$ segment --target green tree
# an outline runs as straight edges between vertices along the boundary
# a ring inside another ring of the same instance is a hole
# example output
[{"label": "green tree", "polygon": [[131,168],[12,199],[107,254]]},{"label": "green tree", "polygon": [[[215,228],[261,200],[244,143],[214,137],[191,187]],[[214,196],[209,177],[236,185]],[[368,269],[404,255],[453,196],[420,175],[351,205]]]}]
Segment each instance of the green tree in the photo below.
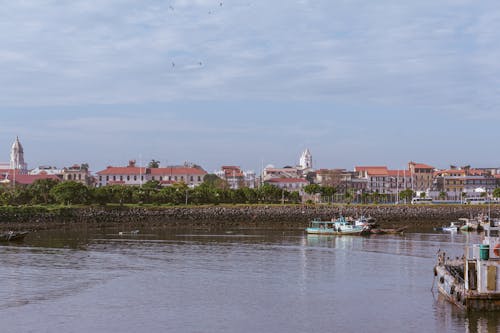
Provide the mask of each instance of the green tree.
[{"label": "green tree", "polygon": [[495,188],[495,189],[492,194],[494,196],[492,197],[499,198],[500,198],[500,187],[499,187]]},{"label": "green tree", "polygon": [[304,187],[304,192],[308,194],[312,195],[316,194],[321,193],[321,186],[317,184],[310,184],[305,186]]},{"label": "green tree", "polygon": [[149,168],[159,168],[160,164],[160,162],[155,160],[156,159],[153,159],[149,162],[148,167]]},{"label": "green tree", "polygon": [[49,192],[60,182],[54,179],[38,179],[30,185],[29,184],[28,188],[31,193],[32,197],[32,204],[45,204],[52,203],[53,199]]},{"label": "green tree", "polygon": [[400,200],[403,200],[408,203],[412,201],[410,200],[415,196],[415,192],[410,189],[406,189],[404,190],[399,192],[399,196]]},{"label": "green tree", "polygon": [[216,188],[225,189],[229,188],[229,187],[226,181],[214,174],[206,174],[203,179],[203,183],[212,188]]},{"label": "green tree", "polygon": [[50,190],[50,194],[54,197],[55,201],[61,204],[82,204],[89,203],[91,197],[89,189],[84,185],[77,182],[70,181],[66,182],[62,182],[56,185]]}]

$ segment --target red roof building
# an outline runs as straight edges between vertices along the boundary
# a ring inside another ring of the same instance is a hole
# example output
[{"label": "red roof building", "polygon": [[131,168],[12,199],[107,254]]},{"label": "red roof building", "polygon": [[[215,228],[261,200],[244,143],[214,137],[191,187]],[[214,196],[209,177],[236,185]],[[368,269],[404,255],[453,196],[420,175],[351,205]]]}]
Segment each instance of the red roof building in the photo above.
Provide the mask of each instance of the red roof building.
[{"label": "red roof building", "polygon": [[148,181],[156,181],[165,186],[177,183],[184,183],[192,187],[198,186],[203,182],[203,178],[207,173],[206,171],[198,167],[174,166],[170,167],[156,168],[137,167],[134,161],[130,161],[128,166],[124,167],[115,167],[109,166],[104,170],[97,172],[97,178],[98,186],[103,186],[115,184],[132,185],[136,185],[138,186]]}]

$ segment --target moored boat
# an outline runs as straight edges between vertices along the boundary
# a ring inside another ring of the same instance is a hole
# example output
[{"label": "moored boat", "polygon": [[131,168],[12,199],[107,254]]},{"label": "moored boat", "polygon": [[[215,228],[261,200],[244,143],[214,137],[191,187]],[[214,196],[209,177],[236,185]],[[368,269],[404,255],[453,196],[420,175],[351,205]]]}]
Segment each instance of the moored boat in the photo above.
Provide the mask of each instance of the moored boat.
[{"label": "moored boat", "polygon": [[8,231],[6,232],[0,233],[0,241],[22,241],[26,236],[29,232],[27,231]]},{"label": "moored boat", "polygon": [[437,279],[438,290],[446,299],[460,308],[468,310],[487,310],[500,311],[500,280],[497,276],[497,272],[500,271],[500,223],[493,221],[484,225],[485,232],[484,239],[481,244],[474,244],[466,247],[464,255],[461,259],[451,259],[447,257],[444,252],[438,251],[437,263],[434,268],[434,274]]},{"label": "moored boat", "polygon": [[311,221],[308,228],[305,229],[308,234],[333,235],[358,235],[369,234],[369,228],[361,226],[356,225],[348,221],[342,216],[336,220],[332,219],[331,221],[324,221],[317,219]]}]

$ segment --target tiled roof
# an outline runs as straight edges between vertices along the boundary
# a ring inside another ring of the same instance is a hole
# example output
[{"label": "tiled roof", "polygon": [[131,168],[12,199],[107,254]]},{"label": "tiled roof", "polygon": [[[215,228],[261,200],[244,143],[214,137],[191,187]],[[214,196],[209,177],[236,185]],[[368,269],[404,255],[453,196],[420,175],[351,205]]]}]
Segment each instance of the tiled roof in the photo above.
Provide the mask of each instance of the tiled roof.
[{"label": "tiled roof", "polygon": [[144,167],[107,167],[106,169],[101,171],[97,172],[98,175],[132,175],[145,174],[147,169]]},{"label": "tiled roof", "polygon": [[265,182],[274,183],[309,183],[307,180],[299,178],[273,178],[268,180]]},{"label": "tiled roof", "polygon": [[369,175],[376,176],[378,175],[383,176],[387,176],[388,174],[388,170],[386,166],[356,166],[355,169],[356,172],[365,172]]},{"label": "tiled roof", "polygon": [[[61,180],[57,176],[53,175],[43,175],[45,174],[36,175],[16,174],[15,177],[15,181],[17,184],[30,185],[36,181],[36,180],[45,179],[52,179],[57,181]],[[13,175],[10,175],[9,178],[10,181],[14,181],[14,179]]]},{"label": "tiled roof", "polygon": [[433,168],[435,167],[431,166],[421,163],[417,163],[411,162],[410,164],[414,165],[414,168],[419,169],[435,169]]}]

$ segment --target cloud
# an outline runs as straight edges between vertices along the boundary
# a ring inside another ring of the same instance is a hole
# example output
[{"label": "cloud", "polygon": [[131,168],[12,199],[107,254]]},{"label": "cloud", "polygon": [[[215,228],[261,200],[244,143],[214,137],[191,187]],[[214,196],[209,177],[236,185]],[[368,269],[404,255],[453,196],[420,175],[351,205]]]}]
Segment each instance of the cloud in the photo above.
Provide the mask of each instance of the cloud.
[{"label": "cloud", "polygon": [[451,1],[437,2],[429,0],[402,3],[387,0],[374,2],[358,1],[290,1],[286,3],[261,1],[224,1],[222,6],[212,0],[132,1],[103,0],[98,2],[81,0],[69,2],[28,0],[8,3],[0,10],[3,18],[0,28],[13,33],[0,35],[0,63],[2,92],[0,103],[9,106],[112,104],[209,100],[290,100],[305,101],[318,99],[364,107],[403,107],[453,113],[459,112],[466,116],[492,118],[491,106],[499,103],[498,84],[500,46],[495,42],[500,28],[500,11],[492,2]]}]

